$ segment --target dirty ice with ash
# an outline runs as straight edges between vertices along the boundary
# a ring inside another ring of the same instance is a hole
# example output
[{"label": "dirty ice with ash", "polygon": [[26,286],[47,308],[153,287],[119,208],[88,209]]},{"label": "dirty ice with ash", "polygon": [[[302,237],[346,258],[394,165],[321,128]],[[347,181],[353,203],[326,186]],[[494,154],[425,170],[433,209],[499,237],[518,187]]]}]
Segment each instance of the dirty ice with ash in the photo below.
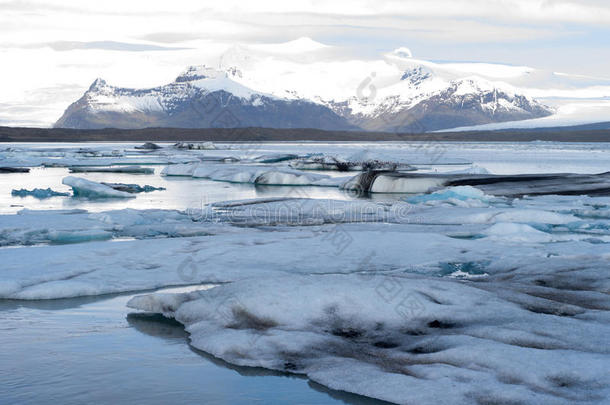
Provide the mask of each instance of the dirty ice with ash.
[{"label": "dirty ice with ash", "polygon": [[[454,143],[440,144],[267,144],[259,145],[165,144],[138,149],[128,144],[7,145],[0,148],[0,198],[3,203],[0,218],[0,299],[31,302],[118,293],[136,295],[126,304],[135,312],[158,313],[184,324],[192,346],[234,365],[258,367],[302,375],[327,387],[392,402],[412,404],[489,403],[602,404],[610,401],[610,179],[607,173],[610,144],[566,144],[533,142],[517,144]],[[154,293],[161,287],[191,285],[192,292]],[[365,167],[384,169],[368,177],[357,171]]]}]

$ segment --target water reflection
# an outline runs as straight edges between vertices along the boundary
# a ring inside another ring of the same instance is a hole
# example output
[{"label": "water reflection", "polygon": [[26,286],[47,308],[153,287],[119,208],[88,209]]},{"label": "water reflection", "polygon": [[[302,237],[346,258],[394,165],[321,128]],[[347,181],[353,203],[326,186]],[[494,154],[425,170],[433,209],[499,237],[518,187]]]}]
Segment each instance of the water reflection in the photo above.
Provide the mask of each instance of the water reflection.
[{"label": "water reflection", "polygon": [[[190,346],[187,332],[180,323],[157,314],[135,313],[125,306],[135,293],[36,301],[0,300],[0,385],[2,389],[2,403],[43,403],[42,398],[53,398],[64,404],[79,404],[87,402],[99,402],[132,405],[136,403],[168,403],[249,404],[253,402],[267,403],[348,404],[383,404],[364,397],[327,389],[311,382],[302,376],[276,372],[260,368],[234,366],[198,350]],[[156,291],[169,292],[183,292],[212,287],[214,285],[197,285],[161,289]]]},{"label": "water reflection", "polygon": [[[130,326],[142,333],[151,336],[163,339],[171,343],[188,343],[188,334],[184,329],[183,325],[173,319],[169,319],[159,314],[143,313],[131,313],[127,315],[127,321]],[[258,367],[244,367],[231,364],[188,345],[192,352],[204,358],[215,365],[237,372],[240,376],[249,377],[280,377],[301,380],[307,380],[305,376],[271,370]],[[307,383],[308,387],[316,391],[327,395],[346,404],[359,405],[383,405],[389,403],[342,391],[334,390],[317,383],[308,380]]]}]

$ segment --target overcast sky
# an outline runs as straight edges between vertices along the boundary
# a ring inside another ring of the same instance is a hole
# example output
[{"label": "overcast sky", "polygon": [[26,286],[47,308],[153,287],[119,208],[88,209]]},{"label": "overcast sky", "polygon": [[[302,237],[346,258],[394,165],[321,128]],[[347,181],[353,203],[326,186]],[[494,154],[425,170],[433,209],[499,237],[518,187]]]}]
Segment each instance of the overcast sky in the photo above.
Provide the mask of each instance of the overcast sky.
[{"label": "overcast sky", "polygon": [[0,124],[44,125],[58,118],[69,102],[77,99],[96,77],[103,77],[113,84],[134,87],[158,85],[170,81],[187,65],[206,63],[233,44],[278,43],[305,36],[336,47],[337,57],[377,58],[381,54],[401,46],[409,47],[418,59],[497,62],[530,66],[564,72],[603,77],[610,77],[610,2],[601,0],[527,0],[309,1],[178,1],[162,1],[106,0],[102,2],[64,1],[0,1]]}]

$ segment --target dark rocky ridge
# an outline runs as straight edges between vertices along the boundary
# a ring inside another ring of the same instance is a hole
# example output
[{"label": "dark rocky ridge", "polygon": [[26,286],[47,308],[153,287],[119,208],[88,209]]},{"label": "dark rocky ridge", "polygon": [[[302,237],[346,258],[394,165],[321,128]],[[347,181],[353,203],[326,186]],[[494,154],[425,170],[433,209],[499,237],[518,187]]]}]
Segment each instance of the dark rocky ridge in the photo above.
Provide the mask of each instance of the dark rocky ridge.
[{"label": "dark rocky ridge", "polygon": [[306,141],[368,142],[383,141],[408,142],[429,142],[432,146],[434,142],[461,141],[502,142],[553,141],[564,142],[610,142],[610,122],[582,126],[532,129],[525,130],[475,131],[432,133],[406,133],[351,131],[328,131],[302,128],[290,129],[264,128],[160,128],[126,129],[109,128],[90,130],[59,128],[36,128],[0,127],[0,142],[142,142],[148,141],[159,142],[164,141],[173,142],[180,141],[201,142],[205,141],[220,142],[240,142],[244,143]]}]

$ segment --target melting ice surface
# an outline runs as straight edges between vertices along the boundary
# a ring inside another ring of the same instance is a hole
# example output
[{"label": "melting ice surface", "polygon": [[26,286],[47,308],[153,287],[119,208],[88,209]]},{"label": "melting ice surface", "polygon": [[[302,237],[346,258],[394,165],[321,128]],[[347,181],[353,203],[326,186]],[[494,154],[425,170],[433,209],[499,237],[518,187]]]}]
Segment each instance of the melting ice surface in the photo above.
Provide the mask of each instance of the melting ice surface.
[{"label": "melting ice surface", "polygon": [[[212,150],[161,149],[141,152],[126,144],[50,145],[9,145],[0,148],[1,166],[32,167],[30,173],[0,173],[0,317],[1,325],[0,384],[9,388],[3,400],[28,403],[45,396],[74,404],[85,398],[107,401],[119,398],[126,403],[163,400],[245,403],[252,398],[265,402],[366,403],[366,397],[398,403],[436,404],[441,403],[608,403],[610,396],[610,351],[606,340],[610,332],[610,197],[581,195],[504,197],[470,185],[442,187],[429,193],[360,195],[338,189],[346,173],[292,170],[288,164],[294,157],[321,154],[345,159],[366,148],[365,155],[412,165],[421,173],[521,174],[566,172],[589,174],[608,172],[610,145],[533,143],[502,144],[460,143],[435,145],[434,149],[420,144],[305,144],[218,145]],[[120,198],[100,195],[99,183],[147,185],[166,188]],[[80,171],[64,184],[69,167],[105,167],[109,165],[150,167],[154,173]],[[73,187],[91,192],[80,196],[53,196],[43,199],[10,195],[13,189],[48,189],[71,194]],[[154,290],[171,286],[212,284],[218,287],[200,291]],[[113,397],[99,387],[117,386],[131,382]]]}]

